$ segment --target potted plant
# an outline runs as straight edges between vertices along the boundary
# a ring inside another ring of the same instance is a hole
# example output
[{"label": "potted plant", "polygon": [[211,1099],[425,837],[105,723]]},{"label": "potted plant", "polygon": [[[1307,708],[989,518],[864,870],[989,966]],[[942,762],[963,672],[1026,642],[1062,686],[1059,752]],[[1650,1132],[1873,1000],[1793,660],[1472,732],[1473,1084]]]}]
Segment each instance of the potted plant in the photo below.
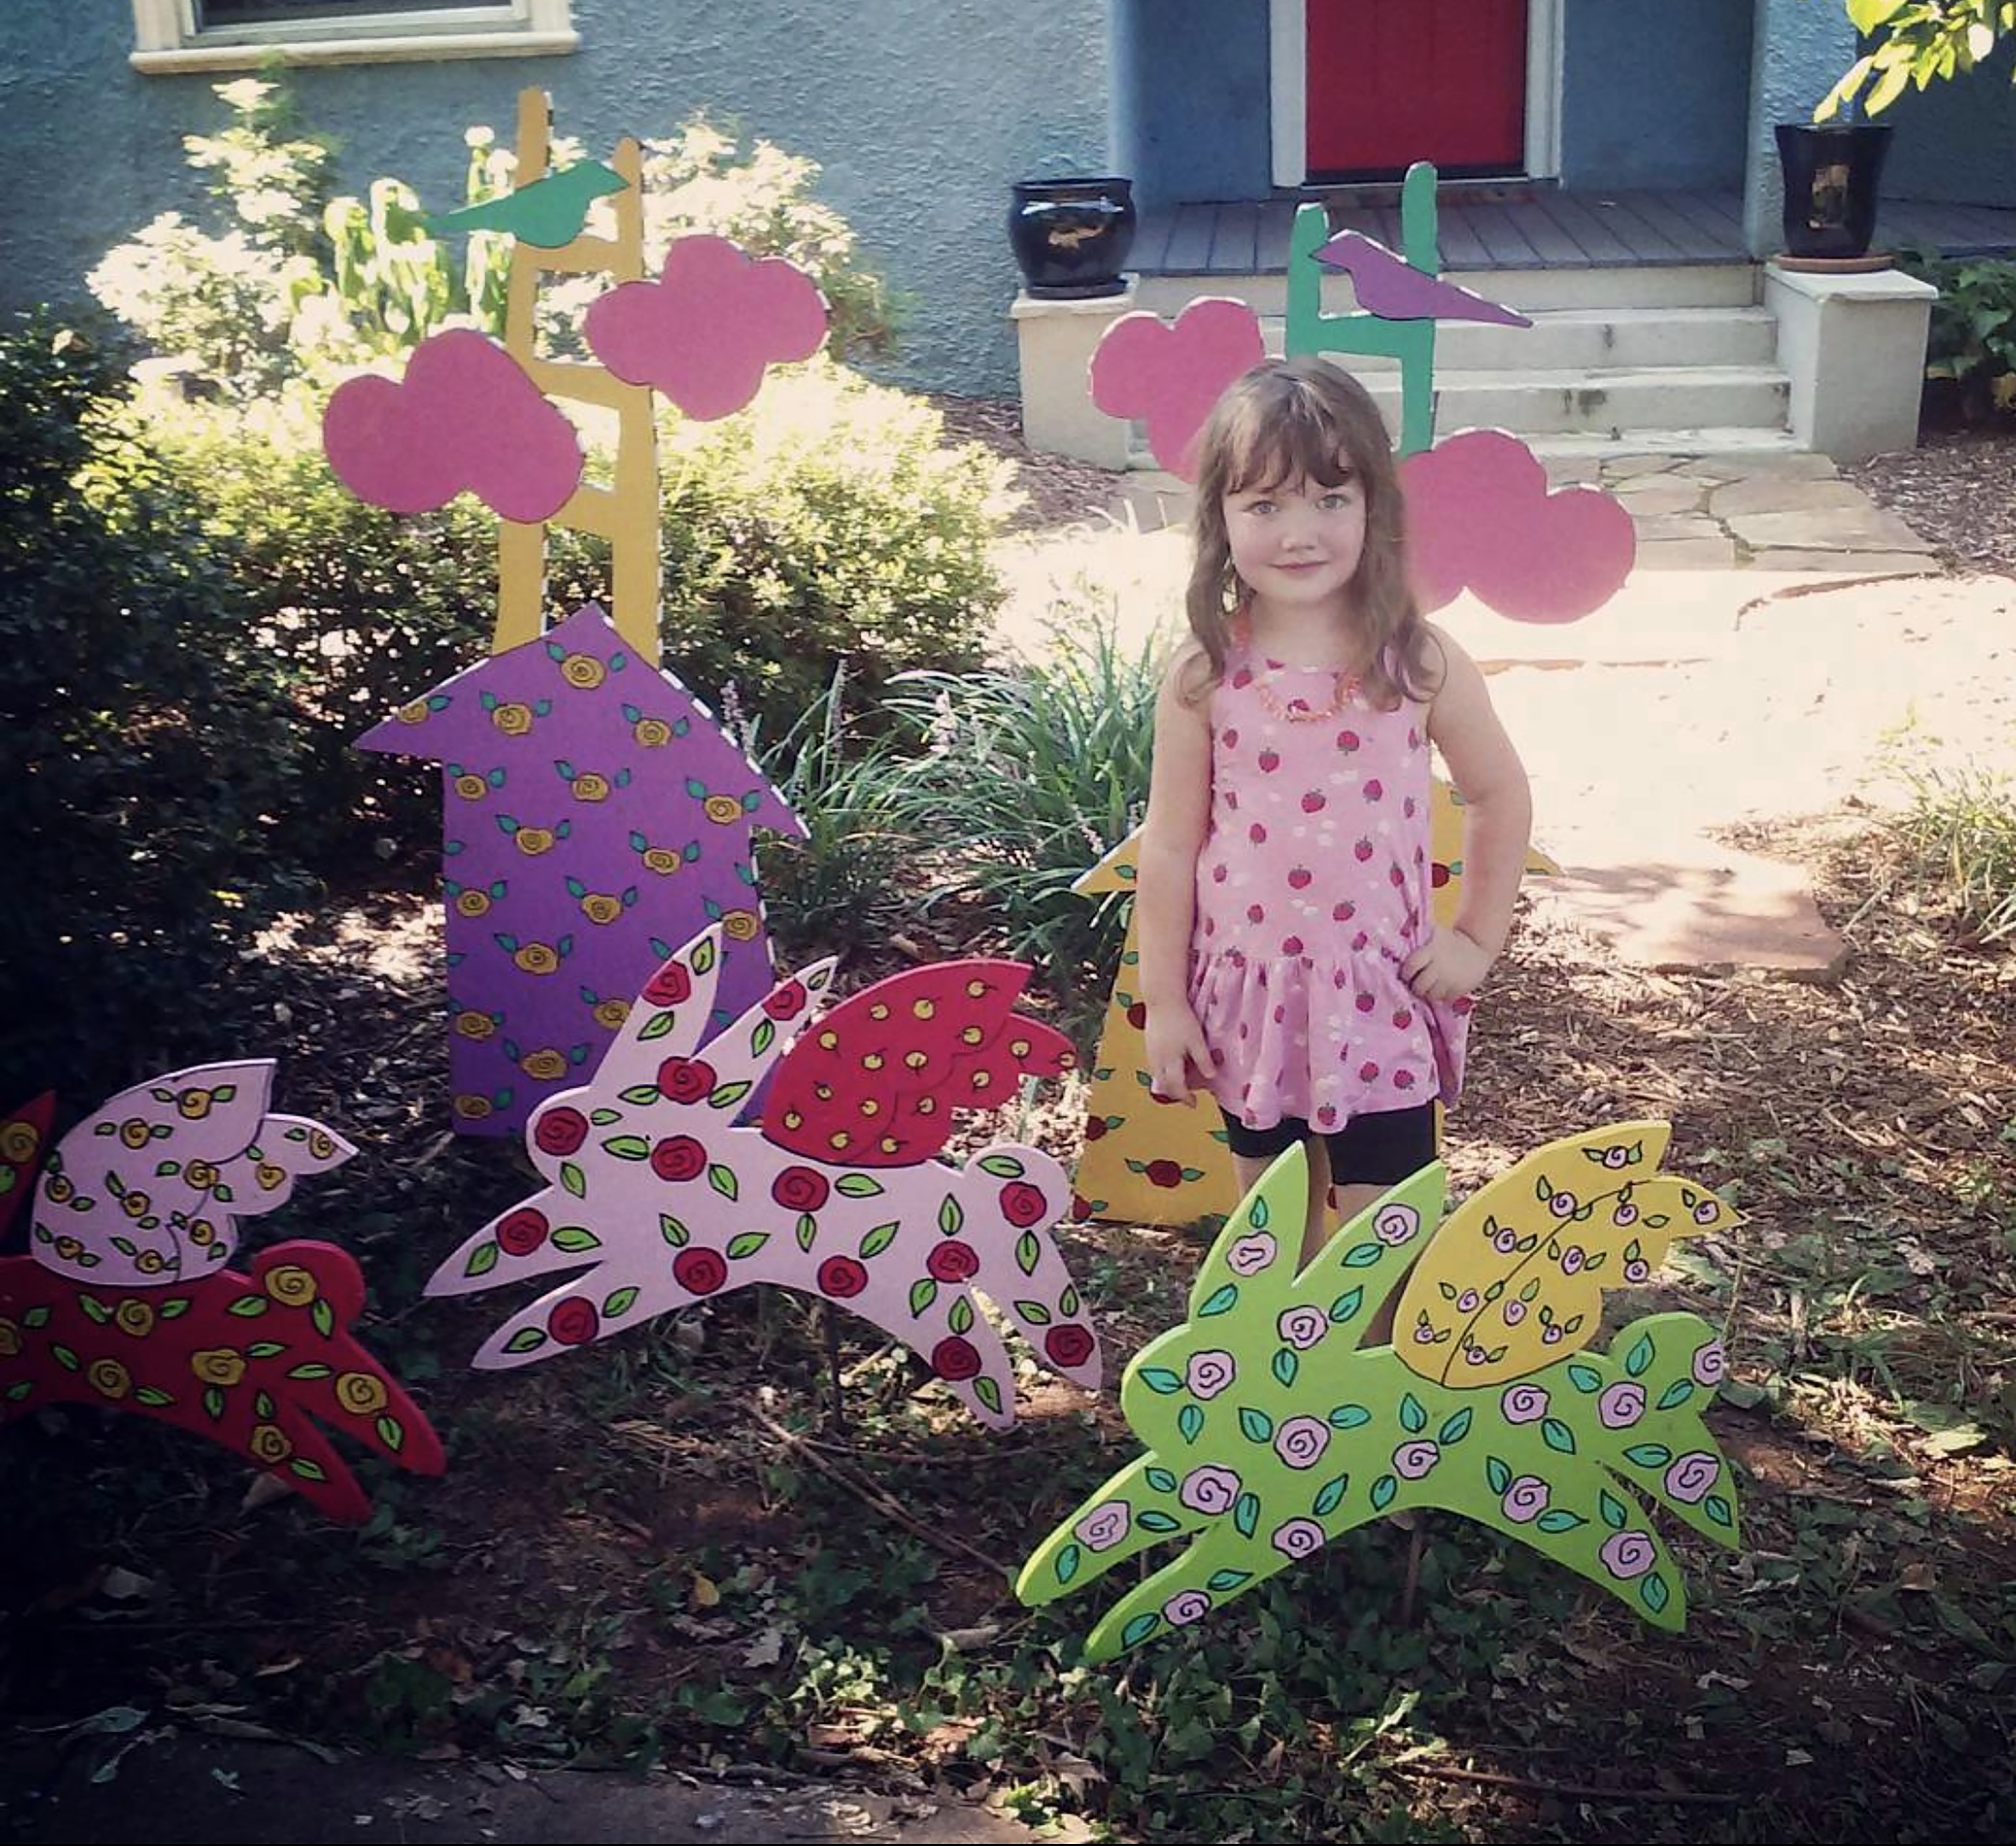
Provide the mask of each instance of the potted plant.
[{"label": "potted plant", "polygon": [[1122,293],[1126,285],[1122,271],[1133,242],[1136,219],[1129,178],[1108,176],[1018,181],[1011,186],[1013,202],[1007,221],[1010,243],[1029,295],[1044,299],[1092,298]]},{"label": "potted plant", "polygon": [[1783,222],[1787,254],[1795,259],[1838,261],[1863,259],[1870,250],[1877,221],[1878,185],[1894,130],[1890,124],[1801,122],[1777,124],[1775,131],[1784,182]]}]

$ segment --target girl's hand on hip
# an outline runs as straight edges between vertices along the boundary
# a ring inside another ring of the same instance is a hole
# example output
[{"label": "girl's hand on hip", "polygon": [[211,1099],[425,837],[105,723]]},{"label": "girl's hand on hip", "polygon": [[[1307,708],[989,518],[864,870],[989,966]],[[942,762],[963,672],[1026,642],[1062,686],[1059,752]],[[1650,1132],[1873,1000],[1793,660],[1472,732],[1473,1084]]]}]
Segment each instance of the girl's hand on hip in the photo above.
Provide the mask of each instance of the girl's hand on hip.
[{"label": "girl's hand on hip", "polygon": [[1150,1094],[1162,1100],[1188,1102],[1190,1091],[1207,1085],[1212,1060],[1204,1033],[1193,1009],[1186,1003],[1149,1007],[1145,1029],[1146,1057]]},{"label": "girl's hand on hip", "polygon": [[1473,992],[1481,982],[1496,957],[1466,934],[1455,929],[1438,930],[1403,963],[1401,974],[1415,995],[1424,1001],[1449,1001]]}]

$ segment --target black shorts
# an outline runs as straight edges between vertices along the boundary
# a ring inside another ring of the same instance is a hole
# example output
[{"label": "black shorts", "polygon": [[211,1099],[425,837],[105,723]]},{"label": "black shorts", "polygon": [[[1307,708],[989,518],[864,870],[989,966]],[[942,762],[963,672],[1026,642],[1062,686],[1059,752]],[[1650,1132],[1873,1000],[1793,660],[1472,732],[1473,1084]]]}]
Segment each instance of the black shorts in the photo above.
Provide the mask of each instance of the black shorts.
[{"label": "black shorts", "polygon": [[[1395,1185],[1433,1163],[1436,1157],[1435,1105],[1431,1102],[1398,1110],[1366,1114],[1351,1118],[1343,1128],[1322,1135],[1328,1151],[1332,1184]],[[1220,1108],[1225,1118],[1229,1148],[1234,1155],[1249,1159],[1270,1159],[1312,1135],[1308,1121],[1292,1116],[1262,1129],[1248,1127]]]}]

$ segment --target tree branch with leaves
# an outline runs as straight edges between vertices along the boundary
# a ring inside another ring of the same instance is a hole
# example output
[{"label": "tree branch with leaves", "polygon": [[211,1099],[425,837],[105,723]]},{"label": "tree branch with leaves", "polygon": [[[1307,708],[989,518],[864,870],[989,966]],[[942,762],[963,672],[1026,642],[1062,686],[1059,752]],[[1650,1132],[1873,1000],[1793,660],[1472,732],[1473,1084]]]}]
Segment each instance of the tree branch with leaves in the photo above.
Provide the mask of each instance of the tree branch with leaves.
[{"label": "tree branch with leaves", "polygon": [[1934,82],[1972,71],[2016,28],[2016,0],[1845,0],[1850,19],[1864,38],[1881,37],[1873,49],[1856,60],[1814,111],[1815,121],[1826,121],[1859,99],[1864,113],[1875,115],[1889,106],[1910,85],[1924,92]]}]

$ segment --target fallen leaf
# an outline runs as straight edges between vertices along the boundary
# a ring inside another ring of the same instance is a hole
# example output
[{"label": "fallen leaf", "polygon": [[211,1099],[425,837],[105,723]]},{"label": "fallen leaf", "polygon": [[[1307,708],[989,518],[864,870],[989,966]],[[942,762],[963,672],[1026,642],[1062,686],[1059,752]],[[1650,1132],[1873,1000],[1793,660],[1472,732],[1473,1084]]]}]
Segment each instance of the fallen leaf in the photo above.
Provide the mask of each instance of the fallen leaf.
[{"label": "fallen leaf", "polygon": [[720,1592],[713,1581],[704,1574],[695,1572],[693,1577],[690,1593],[690,1601],[693,1607],[701,1609],[711,1608],[718,1605],[721,1600]]},{"label": "fallen leaf", "polygon": [[293,1491],[289,1484],[275,1475],[262,1472],[254,1478],[241,1499],[239,1511],[247,1513],[257,1510],[276,1501],[291,1497]]},{"label": "fallen leaf", "polygon": [[782,1658],[785,1635],[783,1628],[773,1625],[764,1629],[748,1646],[743,1656],[744,1664],[751,1666],[766,1666],[777,1664]]},{"label": "fallen leaf", "polygon": [[122,1567],[114,1565],[106,1571],[98,1587],[99,1594],[114,1600],[124,1600],[152,1596],[157,1587],[153,1579],[142,1576]]}]

